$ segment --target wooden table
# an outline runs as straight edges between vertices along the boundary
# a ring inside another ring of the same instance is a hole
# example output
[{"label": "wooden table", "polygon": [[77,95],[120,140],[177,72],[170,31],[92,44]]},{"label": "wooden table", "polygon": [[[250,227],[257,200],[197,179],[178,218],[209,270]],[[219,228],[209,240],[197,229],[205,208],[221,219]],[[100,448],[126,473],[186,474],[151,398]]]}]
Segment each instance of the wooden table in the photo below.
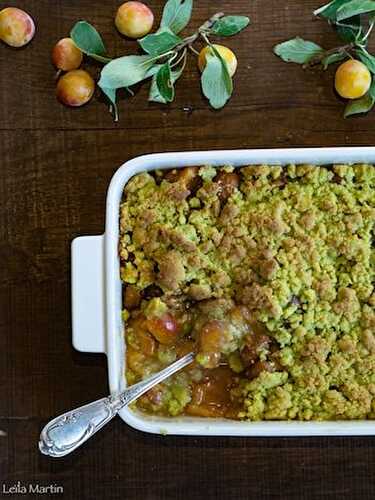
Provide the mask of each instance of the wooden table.
[{"label": "wooden table", "polygon": [[[149,152],[234,148],[309,146],[368,145],[375,144],[375,112],[359,119],[343,120],[343,104],[335,97],[332,86],[333,72],[303,72],[298,66],[282,63],[270,50],[276,42],[300,34],[325,46],[335,46],[335,36],[325,23],[312,19],[311,11],[320,4],[314,0],[257,0],[197,1],[191,26],[197,26],[217,11],[251,15],[253,26],[227,43],[238,53],[239,69],[235,79],[235,93],[229,105],[219,113],[210,110],[200,92],[197,71],[193,60],[177,88],[177,100],[167,107],[147,103],[147,86],[140,86],[135,97],[120,103],[121,122],[114,124],[102,98],[95,98],[88,106],[74,110],[61,106],[54,97],[54,70],[50,63],[50,51],[55,41],[68,34],[75,21],[84,18],[94,23],[103,35],[111,54],[129,53],[136,45],[120,38],[112,25],[117,2],[93,0],[12,0],[6,3],[29,10],[37,22],[37,36],[23,51],[0,46],[0,370],[0,428],[5,434],[0,437],[0,491],[16,483],[63,486],[65,499],[262,499],[374,499],[375,438],[338,438],[273,439],[161,437],[143,434],[126,427],[119,418],[74,455],[57,461],[39,455],[36,444],[41,427],[54,415],[107,394],[106,357],[75,352],[71,345],[70,268],[70,242],[75,236],[103,232],[106,188],[112,175],[125,160]],[[159,19],[164,1],[149,1]],[[97,75],[100,65],[90,64],[88,70]]]}]

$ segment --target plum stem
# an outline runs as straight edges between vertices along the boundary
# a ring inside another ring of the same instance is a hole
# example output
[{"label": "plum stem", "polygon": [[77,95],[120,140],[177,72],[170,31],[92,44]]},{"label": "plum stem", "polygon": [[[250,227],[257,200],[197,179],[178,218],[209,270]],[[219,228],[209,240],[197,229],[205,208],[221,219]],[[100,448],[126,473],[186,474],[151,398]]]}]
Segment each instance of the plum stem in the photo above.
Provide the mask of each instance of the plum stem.
[{"label": "plum stem", "polygon": [[191,43],[188,47],[195,55],[199,56],[199,53],[192,45]]}]

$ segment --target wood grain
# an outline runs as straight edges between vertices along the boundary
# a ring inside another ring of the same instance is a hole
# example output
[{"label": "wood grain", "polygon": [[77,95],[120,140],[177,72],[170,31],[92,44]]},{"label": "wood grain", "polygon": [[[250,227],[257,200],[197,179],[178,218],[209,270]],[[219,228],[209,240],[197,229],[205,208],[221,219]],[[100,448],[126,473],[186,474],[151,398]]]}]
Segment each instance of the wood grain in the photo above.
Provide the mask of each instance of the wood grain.
[{"label": "wood grain", "polygon": [[[375,113],[353,120],[342,119],[343,104],[335,96],[332,87],[333,72],[303,72],[299,67],[282,63],[270,50],[276,42],[301,34],[327,47],[336,44],[335,36],[324,23],[312,20],[311,12],[318,5],[312,0],[257,0],[197,1],[191,26],[196,27],[216,11],[251,15],[252,27],[227,42],[237,52],[239,63],[234,95],[228,106],[220,112],[210,111],[200,92],[194,60],[177,86],[177,100],[167,107],[147,103],[147,87],[141,84],[135,97],[120,103],[121,121],[114,124],[102,99],[97,98],[82,109],[72,110],[59,105],[54,96],[54,70],[48,60],[53,42],[67,34],[76,20],[86,18],[102,32],[110,53],[117,56],[135,49],[135,44],[124,40],[114,31],[112,19],[118,2],[91,0],[13,0],[6,3],[29,10],[38,24],[36,39],[22,51],[0,46],[0,392],[0,434],[0,496],[3,482],[8,486],[17,481],[63,485],[65,499],[278,499],[374,499],[375,438],[250,439],[234,438],[175,438],[144,435],[127,427],[118,419],[73,456],[56,462],[39,455],[36,444],[41,427],[51,416],[107,393],[105,356],[76,353],[71,346],[70,303],[70,241],[79,234],[98,234],[103,231],[106,188],[115,169],[128,159],[148,152],[261,147],[368,145],[375,144]],[[160,19],[163,1],[148,2]],[[94,76],[100,66],[86,64]]]}]

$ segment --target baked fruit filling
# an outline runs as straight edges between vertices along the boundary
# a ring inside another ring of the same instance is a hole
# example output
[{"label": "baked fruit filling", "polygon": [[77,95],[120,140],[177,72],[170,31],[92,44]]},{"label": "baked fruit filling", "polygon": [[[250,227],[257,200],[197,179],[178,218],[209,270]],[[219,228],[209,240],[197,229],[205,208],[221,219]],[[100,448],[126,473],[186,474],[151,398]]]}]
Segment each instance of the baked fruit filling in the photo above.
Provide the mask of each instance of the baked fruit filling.
[{"label": "baked fruit filling", "polygon": [[142,380],[192,350],[196,353],[195,362],[146,394],[135,403],[138,410],[153,414],[175,416],[179,414],[249,420],[326,420],[375,418],[375,309],[374,274],[375,168],[372,164],[315,166],[311,165],[224,167],[203,166],[142,173],[132,178],[125,187],[120,216],[120,251],[126,346],[126,376],[129,384]]}]

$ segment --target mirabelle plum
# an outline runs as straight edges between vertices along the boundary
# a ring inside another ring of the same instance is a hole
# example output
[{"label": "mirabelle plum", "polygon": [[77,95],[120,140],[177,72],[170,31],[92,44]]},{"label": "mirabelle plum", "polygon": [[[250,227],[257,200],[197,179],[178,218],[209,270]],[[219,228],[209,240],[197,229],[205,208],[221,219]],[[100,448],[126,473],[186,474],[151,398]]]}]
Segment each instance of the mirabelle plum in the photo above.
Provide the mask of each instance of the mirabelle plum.
[{"label": "mirabelle plum", "polygon": [[336,90],[341,97],[348,99],[357,99],[365,95],[369,90],[371,83],[371,74],[366,65],[359,61],[350,59],[339,66],[336,72],[335,79],[335,86]]},{"label": "mirabelle plum", "polygon": [[207,378],[200,382],[193,384],[192,391],[192,399],[185,411],[190,415],[209,417],[222,417],[226,415],[228,407],[232,406],[230,391],[234,383],[233,372],[227,367],[222,366],[212,370]]},{"label": "mirabelle plum", "polygon": [[264,371],[268,372],[272,372],[276,371],[276,366],[274,363],[267,361],[259,361],[254,364],[250,366],[246,372],[247,378],[252,379],[257,378],[260,374],[260,373]]},{"label": "mirabelle plum", "polygon": [[267,335],[253,332],[244,338],[244,346],[240,353],[242,360],[246,366],[250,366],[260,359],[259,358],[261,351],[268,349],[271,342],[271,338]]},{"label": "mirabelle plum", "polygon": [[30,42],[34,36],[35,32],[35,25],[33,20],[29,14],[19,8],[9,7],[0,11],[0,39],[12,47],[22,47]]},{"label": "mirabelle plum", "polygon": [[75,107],[81,106],[88,102],[92,98],[95,88],[95,83],[91,76],[85,70],[74,70],[68,72],[60,78],[57,84],[57,97],[64,105]]},{"label": "mirabelle plum", "polygon": [[146,321],[146,325],[148,330],[155,338],[159,342],[164,345],[172,345],[176,343],[178,336],[180,332],[180,326],[172,315],[167,313],[160,317],[155,317],[151,318]]},{"label": "mirabelle plum", "polygon": [[54,65],[59,69],[65,71],[69,71],[74,70],[79,68],[82,62],[83,55],[80,49],[76,46],[71,38],[62,38],[54,47],[52,53],[52,60]]},{"label": "mirabelle plum", "polygon": [[155,351],[156,347],[156,342],[153,336],[149,333],[147,331],[139,330],[136,334],[140,349],[140,351],[144,354],[149,357],[153,355]]},{"label": "mirabelle plum", "polygon": [[[217,51],[225,61],[227,65],[228,71],[231,77],[235,74],[237,67],[237,59],[233,51],[226,47],[218,44],[214,44],[214,46]],[[206,60],[207,54],[212,54],[213,52],[210,46],[205,46],[201,51],[198,58],[198,66],[201,72],[203,72],[206,66]]]},{"label": "mirabelle plum", "polygon": [[209,320],[203,327],[200,332],[199,341],[199,352],[196,360],[206,368],[214,368],[219,365],[221,357],[221,352],[226,336],[226,324],[224,321],[216,320]]},{"label": "mirabelle plum", "polygon": [[223,201],[230,197],[234,190],[238,187],[240,183],[240,179],[238,174],[234,172],[228,172],[222,171],[213,179],[219,185],[220,189],[218,193],[218,197]]},{"label": "mirabelle plum", "polygon": [[126,355],[127,365],[133,372],[139,375],[142,375],[143,373],[145,361],[146,358],[144,354],[140,352],[129,346],[128,345]]},{"label": "mirabelle plum", "polygon": [[154,16],[151,10],[143,3],[136,1],[129,1],[121,5],[118,10],[115,19],[115,24],[119,32],[127,37],[137,39],[143,37],[151,31],[154,20]]},{"label": "mirabelle plum", "polygon": [[202,183],[202,179],[198,176],[199,168],[197,167],[184,167],[186,168],[169,170],[166,174],[164,178],[169,182],[173,183],[178,181],[192,193],[195,193]]},{"label": "mirabelle plum", "polygon": [[[178,358],[182,357],[186,355],[194,350],[196,346],[194,341],[187,339],[180,343],[176,346],[176,353]],[[189,366],[192,366],[196,363],[192,363],[194,364]]]},{"label": "mirabelle plum", "polygon": [[137,287],[133,285],[129,285],[125,288],[124,299],[124,305],[126,309],[131,310],[136,309],[139,305],[141,300],[141,296],[140,292]]}]

